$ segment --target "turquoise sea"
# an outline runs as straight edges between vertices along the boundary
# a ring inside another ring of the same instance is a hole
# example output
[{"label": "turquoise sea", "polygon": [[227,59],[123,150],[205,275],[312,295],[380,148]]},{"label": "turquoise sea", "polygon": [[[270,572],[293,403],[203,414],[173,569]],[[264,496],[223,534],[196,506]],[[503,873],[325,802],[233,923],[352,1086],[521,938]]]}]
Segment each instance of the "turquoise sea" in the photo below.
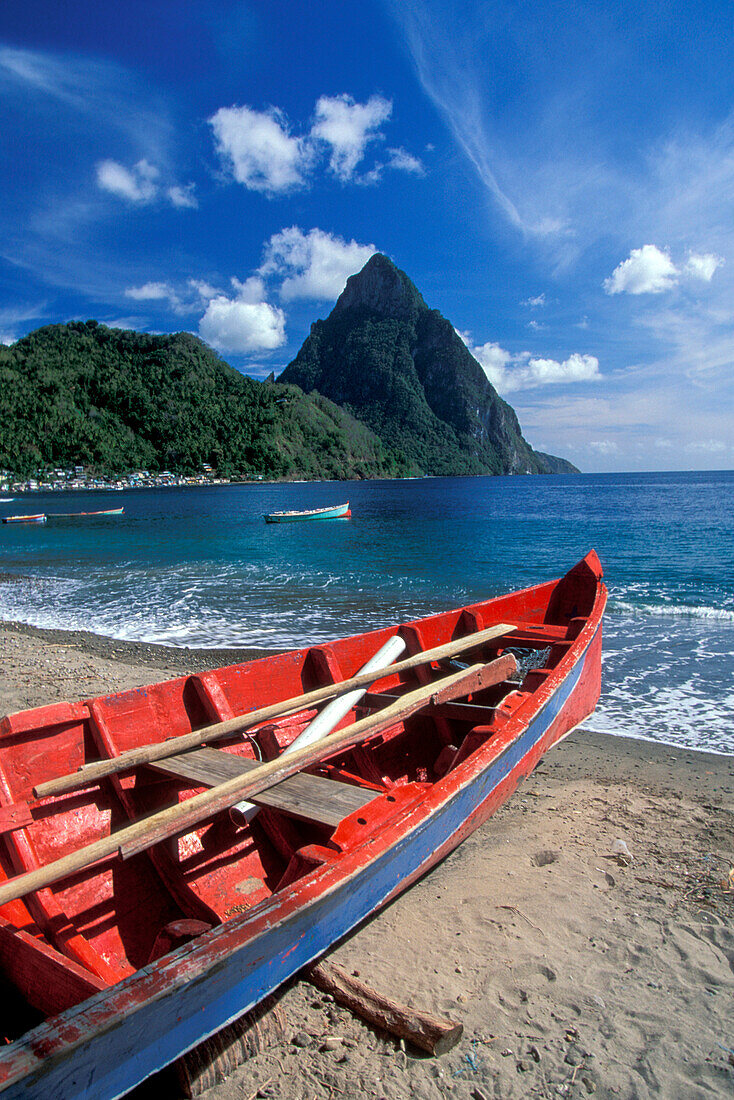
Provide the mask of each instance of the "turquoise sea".
[{"label": "turquoise sea", "polygon": [[[46,526],[0,526],[0,571],[22,579],[0,585],[0,618],[46,627],[89,630],[111,637],[193,647],[239,646],[285,648],[354,633],[463,604],[561,575],[593,546],[602,560],[611,597],[605,623],[604,690],[597,712],[585,725],[597,730],[734,754],[734,472],[537,477],[449,478],[371,482],[268,484],[87,493],[33,493],[0,506],[0,514],[85,511],[124,506],[124,517],[81,521],[50,520]],[[353,519],[312,524],[266,525],[264,512],[325,506],[349,499]]]}]

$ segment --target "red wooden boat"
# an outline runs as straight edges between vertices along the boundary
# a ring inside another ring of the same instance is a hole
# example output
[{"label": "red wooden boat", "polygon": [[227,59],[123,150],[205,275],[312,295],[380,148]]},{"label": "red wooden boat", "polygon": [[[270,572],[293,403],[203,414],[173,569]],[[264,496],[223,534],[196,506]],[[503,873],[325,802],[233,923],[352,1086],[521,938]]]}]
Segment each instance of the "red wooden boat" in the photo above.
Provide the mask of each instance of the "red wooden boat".
[{"label": "red wooden boat", "polygon": [[[9,716],[0,725],[0,966],[29,1002],[49,1017],[43,1024],[0,1050],[0,1092],[13,1097],[117,1097],[247,1010],[430,868],[488,818],[530,773],[542,755],[593,710],[600,692],[601,620],[606,598],[599,561],[593,551],[563,578],[416,622],[79,703],[61,703]],[[338,696],[317,715],[314,700]]]}]

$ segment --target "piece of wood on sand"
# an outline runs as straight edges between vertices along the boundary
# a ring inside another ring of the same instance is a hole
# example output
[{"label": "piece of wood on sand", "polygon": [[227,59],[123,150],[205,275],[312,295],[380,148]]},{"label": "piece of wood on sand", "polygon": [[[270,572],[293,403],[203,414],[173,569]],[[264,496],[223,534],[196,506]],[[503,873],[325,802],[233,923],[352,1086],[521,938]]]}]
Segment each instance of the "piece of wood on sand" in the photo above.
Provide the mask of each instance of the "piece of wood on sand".
[{"label": "piece of wood on sand", "polygon": [[459,1041],[463,1033],[463,1025],[447,1018],[438,1017],[409,1006],[403,1005],[370,987],[355,975],[347,973],[343,968],[325,959],[304,971],[304,976],[321,990],[333,996],[335,1000],[372,1025],[410,1043],[432,1055],[441,1055],[451,1050]]}]

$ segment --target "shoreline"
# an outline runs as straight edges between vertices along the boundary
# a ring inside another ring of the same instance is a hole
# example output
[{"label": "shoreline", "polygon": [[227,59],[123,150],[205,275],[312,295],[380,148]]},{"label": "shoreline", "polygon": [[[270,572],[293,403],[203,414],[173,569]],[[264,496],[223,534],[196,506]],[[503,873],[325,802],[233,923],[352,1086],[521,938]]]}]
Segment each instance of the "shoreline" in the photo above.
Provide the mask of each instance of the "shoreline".
[{"label": "shoreline", "polygon": [[[726,1005],[734,1003],[734,974],[731,961],[734,892],[725,886],[734,861],[734,757],[580,729],[551,750],[506,804],[441,863],[335,947],[329,957],[395,999],[462,1022],[465,1036],[456,1048],[440,1058],[428,1058],[365,1025],[304,982],[291,983],[280,993],[286,1039],[254,1056],[206,1095],[208,1100],[279,1097],[283,1100],[331,1100],[334,1095],[363,1096],[368,1100],[499,1098],[503,1100],[596,1096],[610,1100],[701,1100],[729,1093],[734,1083],[734,1064]],[[0,715],[61,700],[89,698],[264,654],[253,650],[177,650],[161,645],[116,641],[85,632],[48,630],[0,622]],[[170,1069],[133,1091],[138,1100],[181,1095]],[[0,1034],[11,1035],[20,1020],[10,998],[0,1018]],[[613,857],[616,840],[625,840],[634,859],[622,865]]]},{"label": "shoreline", "polygon": [[12,620],[0,620],[0,631],[8,631],[51,644],[75,646],[89,655],[107,659],[120,657],[131,665],[149,666],[153,663],[185,673],[189,671],[197,671],[266,657],[286,651],[278,648],[234,647],[176,647],[154,642],[133,641],[117,639],[90,631],[35,626]]}]

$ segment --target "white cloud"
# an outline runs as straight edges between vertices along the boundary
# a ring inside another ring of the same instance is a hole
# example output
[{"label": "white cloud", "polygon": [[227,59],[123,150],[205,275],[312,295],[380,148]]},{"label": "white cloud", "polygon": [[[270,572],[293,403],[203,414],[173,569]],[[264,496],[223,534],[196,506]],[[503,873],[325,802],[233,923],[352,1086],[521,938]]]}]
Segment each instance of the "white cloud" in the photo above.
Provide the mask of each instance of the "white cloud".
[{"label": "white cloud", "polygon": [[573,353],[564,361],[534,357],[528,351],[514,355],[502,348],[498,343],[488,342],[481,346],[468,348],[484,370],[489,380],[499,392],[504,393],[552,384],[598,381],[601,377],[598,359],[592,355]]},{"label": "white cloud", "polygon": [[686,271],[691,277],[710,282],[716,270],[725,263],[723,258],[712,253],[698,254],[691,252],[688,257],[686,265]]},{"label": "white cloud", "polygon": [[219,292],[217,288],[203,280],[199,280],[191,278],[188,281],[188,286],[197,293],[199,297],[207,302],[216,296]]},{"label": "white cloud", "polygon": [[385,167],[414,174],[424,174],[423,166],[419,159],[401,147],[389,148],[387,163],[377,163],[361,175],[356,174],[369,145],[383,138],[381,127],[392,114],[392,102],[376,94],[360,104],[347,94],[332,96],[321,96],[315,105],[314,120],[310,130],[296,134],[282,111],[272,107],[260,112],[246,106],[221,108],[209,119],[214,135],[217,151],[236,181],[248,188],[272,196],[283,194],[305,187],[316,168],[328,157],[328,170],[343,182],[377,183]]},{"label": "white cloud", "polygon": [[199,334],[203,340],[221,352],[243,354],[267,351],[281,346],[286,342],[285,327],[285,315],[282,310],[268,303],[264,282],[258,274],[243,281],[234,278],[230,280],[233,292],[229,294],[203,280],[189,279],[184,288],[178,290],[165,281],[150,281],[140,286],[127,288],[125,296],[139,302],[165,303],[177,314],[203,313],[199,322]]},{"label": "white cloud", "polygon": [[143,302],[166,302],[175,313],[188,313],[190,308],[186,303],[182,302],[178,294],[170,284],[163,282],[150,281],[140,286],[127,288],[124,295],[133,300]]},{"label": "white cloud", "polygon": [[360,245],[355,240],[347,241],[315,228],[306,233],[295,225],[272,236],[266,246],[263,263],[260,269],[261,274],[284,276],[280,295],[286,301],[301,298],[317,300],[334,300],[342,291],[349,276],[358,271],[377,250],[374,245]]},{"label": "white cloud", "polygon": [[387,163],[387,167],[397,170],[419,175],[425,175],[425,169],[421,161],[416,157],[401,147],[388,148],[389,159]]},{"label": "white cloud", "polygon": [[311,130],[311,138],[327,143],[331,147],[330,168],[339,179],[346,181],[353,179],[357,166],[363,158],[368,144],[380,136],[379,127],[389,118],[392,111],[392,102],[379,96],[373,96],[364,104],[356,103],[351,96],[344,94],[334,97],[321,96],[317,102],[315,113],[316,120]]},{"label": "white cloud", "polygon": [[539,295],[534,297],[529,297],[521,302],[521,304],[530,308],[539,308],[546,305],[546,297],[544,292]]},{"label": "white cloud", "polygon": [[195,186],[192,182],[184,186],[175,185],[168,188],[167,193],[167,197],[174,206],[178,208],[198,208],[198,202],[194,193]]},{"label": "white cloud", "polygon": [[10,346],[16,342],[17,337],[9,333],[3,332],[0,335],[0,344],[6,346]]},{"label": "white cloud", "polygon": [[652,244],[646,244],[640,248],[631,250],[629,257],[620,263],[609,278],[604,281],[604,288],[608,294],[629,293],[635,295],[646,293],[657,294],[672,288],[677,281],[679,272],[667,252],[662,251]]},{"label": "white cloud", "polygon": [[194,194],[194,184],[190,183],[184,186],[172,185],[163,191],[160,184],[160,169],[143,158],[129,169],[115,160],[108,159],[97,163],[96,168],[97,185],[102,189],[120,198],[138,205],[147,205],[163,196],[178,208],[198,208],[198,203]]},{"label": "white cloud", "polygon": [[704,453],[719,454],[732,449],[731,445],[727,446],[722,440],[714,439],[700,440],[691,442],[686,445],[685,450],[693,453],[700,452]]},{"label": "white cloud", "polygon": [[289,192],[305,184],[304,174],[311,156],[306,144],[300,139],[290,135],[283,114],[274,108],[261,112],[244,107],[221,108],[208,120],[214,132],[218,154],[227,162],[235,179],[249,189],[271,195]]},{"label": "white cloud", "polygon": [[137,287],[130,287],[125,290],[125,295],[130,298],[141,301],[148,300],[161,300],[170,298],[175,294],[170,285],[162,282],[152,282],[152,281]]},{"label": "white cloud", "polygon": [[611,454],[616,453],[619,449],[618,445],[616,442],[608,440],[593,440],[588,442],[587,446],[601,454]]},{"label": "white cloud", "polygon": [[103,160],[96,165],[97,179],[99,187],[117,196],[138,204],[151,203],[157,194],[156,180],[159,175],[158,169],[143,158],[129,170],[114,160]]},{"label": "white cloud", "polygon": [[283,311],[265,301],[265,289],[261,278],[254,276],[243,282],[233,278],[232,284],[236,293],[232,298],[220,293],[210,300],[199,324],[199,333],[202,339],[221,352],[245,354],[276,349],[286,343],[285,326],[285,315]]}]

